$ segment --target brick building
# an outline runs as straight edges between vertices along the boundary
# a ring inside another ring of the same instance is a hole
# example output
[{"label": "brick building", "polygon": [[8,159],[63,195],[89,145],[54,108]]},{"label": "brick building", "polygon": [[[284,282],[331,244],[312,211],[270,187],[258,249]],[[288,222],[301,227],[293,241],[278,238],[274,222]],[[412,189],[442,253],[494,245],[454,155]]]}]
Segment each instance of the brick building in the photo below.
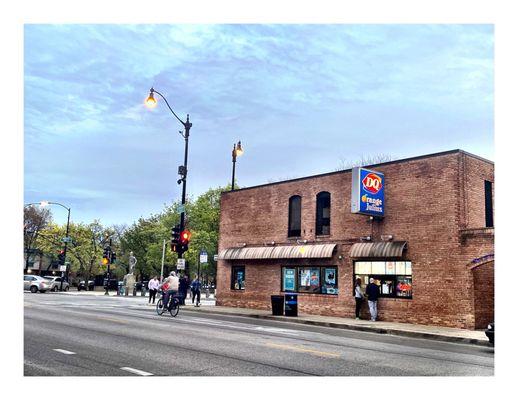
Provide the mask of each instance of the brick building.
[{"label": "brick building", "polygon": [[[304,313],[354,318],[355,308],[353,289],[355,279],[360,278],[363,285],[372,276],[379,285],[381,296],[378,302],[379,320],[437,325],[473,329],[485,327],[494,317],[494,231],[493,227],[494,163],[460,150],[455,150],[368,166],[368,168],[384,174],[385,209],[383,218],[351,213],[352,170],[347,170],[246,188],[222,194],[221,204],[219,252],[217,276],[218,290],[217,305],[265,309],[271,309],[271,295],[298,292],[298,309]],[[364,304],[362,316],[367,317],[369,308]]]}]

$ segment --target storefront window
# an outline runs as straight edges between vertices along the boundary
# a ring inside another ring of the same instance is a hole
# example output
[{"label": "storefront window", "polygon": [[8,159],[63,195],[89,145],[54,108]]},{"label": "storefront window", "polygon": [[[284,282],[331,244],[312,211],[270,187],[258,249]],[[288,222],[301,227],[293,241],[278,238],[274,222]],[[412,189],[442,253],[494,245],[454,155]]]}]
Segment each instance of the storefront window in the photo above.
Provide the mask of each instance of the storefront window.
[{"label": "storefront window", "polygon": [[282,275],[281,290],[284,291],[307,293],[338,294],[338,284],[337,267],[282,267]]},{"label": "storefront window", "polygon": [[364,290],[369,282],[370,278],[374,278],[374,283],[379,286],[380,297],[389,297],[412,298],[412,265],[410,261],[379,261],[367,262],[359,261],[354,263],[354,280],[360,277],[362,290]]},{"label": "storefront window", "polygon": [[232,266],[232,274],[231,289],[236,290],[244,290],[245,288],[245,267],[243,266]]}]

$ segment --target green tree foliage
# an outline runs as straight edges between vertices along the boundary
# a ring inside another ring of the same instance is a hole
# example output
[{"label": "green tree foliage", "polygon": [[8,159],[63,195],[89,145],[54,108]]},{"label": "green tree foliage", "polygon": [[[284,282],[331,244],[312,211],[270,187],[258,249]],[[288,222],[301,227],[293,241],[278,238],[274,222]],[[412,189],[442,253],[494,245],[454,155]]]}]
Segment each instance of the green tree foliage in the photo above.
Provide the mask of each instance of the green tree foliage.
[{"label": "green tree foliage", "polygon": [[[69,235],[72,239],[67,248],[67,261],[69,264],[69,272],[74,276],[80,277],[86,280],[95,275],[106,272],[106,266],[101,265],[101,261],[104,247],[109,243],[109,239],[114,236],[114,230],[110,228],[106,228],[101,225],[99,221],[95,221],[89,224],[70,222]],[[41,231],[37,241],[38,248],[55,260],[59,252],[64,246],[62,240],[65,236],[66,230],[66,225],[49,224],[45,230]],[[112,250],[116,251],[118,247],[118,243],[112,240]]]},{"label": "green tree foliage", "polygon": [[[172,270],[176,270],[177,254],[171,252],[170,246],[171,232],[173,226],[179,223],[181,202],[177,201],[170,205],[166,205],[161,213],[145,219],[141,218],[131,226],[125,230],[121,236],[121,248],[123,255],[123,262],[127,263],[130,250],[138,260],[135,269],[137,279],[143,277],[147,278],[160,274],[162,259],[163,241],[166,240],[164,264],[164,276]],[[222,188],[210,189],[195,200],[187,199],[186,204],[186,226],[190,231],[192,235],[188,250],[184,255],[189,265],[189,271],[192,278],[198,269],[198,254],[203,249],[209,254],[208,263],[200,266],[200,274],[212,282],[215,278],[216,265],[212,257],[217,251],[219,232],[220,198],[222,191],[229,190],[229,186]]]}]

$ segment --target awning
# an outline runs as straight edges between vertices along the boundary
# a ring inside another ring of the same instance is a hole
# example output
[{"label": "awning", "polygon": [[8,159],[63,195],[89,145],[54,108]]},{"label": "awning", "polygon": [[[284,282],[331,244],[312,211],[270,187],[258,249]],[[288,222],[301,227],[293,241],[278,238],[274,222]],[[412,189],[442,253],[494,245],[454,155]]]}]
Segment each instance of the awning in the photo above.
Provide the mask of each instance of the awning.
[{"label": "awning", "polygon": [[263,247],[242,247],[225,249],[219,252],[218,259],[223,260],[242,260],[265,259],[295,259],[318,258],[331,258],[336,245],[337,244],[316,244],[314,245],[275,246]]},{"label": "awning", "polygon": [[403,253],[406,249],[407,245],[406,241],[393,241],[388,242],[365,242],[353,244],[350,251],[350,259],[373,258],[399,258],[403,256]]}]

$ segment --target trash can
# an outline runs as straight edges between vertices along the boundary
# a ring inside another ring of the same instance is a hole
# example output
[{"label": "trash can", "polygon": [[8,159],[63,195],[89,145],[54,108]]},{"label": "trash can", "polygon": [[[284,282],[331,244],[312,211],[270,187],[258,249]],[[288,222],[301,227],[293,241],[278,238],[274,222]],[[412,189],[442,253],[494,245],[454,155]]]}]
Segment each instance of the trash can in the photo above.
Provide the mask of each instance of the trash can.
[{"label": "trash can", "polygon": [[285,307],[284,314],[286,316],[298,316],[298,299],[297,294],[289,293],[285,295],[285,299],[284,303]]},{"label": "trash can", "polygon": [[123,283],[121,282],[119,282],[117,288],[118,288],[117,291],[117,296],[118,296],[122,295],[123,291]]},{"label": "trash can", "polygon": [[271,298],[272,311],[272,315],[278,315],[282,316],[284,312],[284,296],[280,295],[272,295]]}]

